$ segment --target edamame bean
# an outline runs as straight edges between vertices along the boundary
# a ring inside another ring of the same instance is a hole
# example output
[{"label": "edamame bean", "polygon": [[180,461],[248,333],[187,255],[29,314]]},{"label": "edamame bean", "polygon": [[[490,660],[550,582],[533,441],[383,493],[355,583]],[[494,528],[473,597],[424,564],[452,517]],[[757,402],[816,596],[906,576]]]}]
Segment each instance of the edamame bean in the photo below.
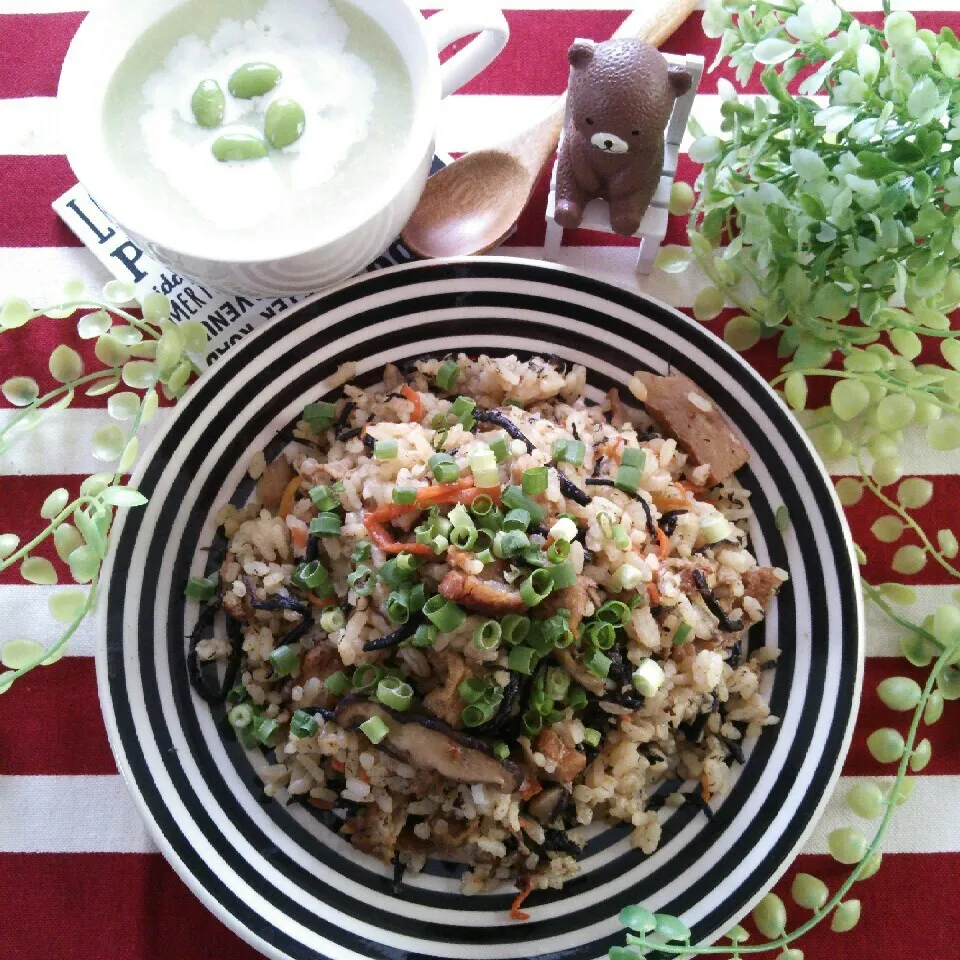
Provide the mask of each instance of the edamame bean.
[{"label": "edamame bean", "polygon": [[222,162],[238,160],[248,160],[264,158],[267,154],[267,148],[263,140],[256,136],[248,133],[232,133],[222,135],[215,140],[212,146],[212,151],[216,159]]},{"label": "edamame bean", "polygon": [[305,114],[301,105],[292,99],[280,99],[272,102],[267,109],[265,116],[264,130],[267,141],[275,148],[280,149],[290,145],[300,139],[305,127]]},{"label": "edamame bean", "polygon": [[228,82],[229,92],[235,97],[242,99],[250,99],[267,93],[275,87],[281,78],[281,72],[275,65],[265,62],[256,61],[246,63],[237,68],[231,75]]},{"label": "edamame bean", "polygon": [[216,80],[210,79],[204,79],[196,88],[191,99],[191,106],[193,114],[198,125],[205,128],[216,128],[221,124],[225,111],[225,95]]}]

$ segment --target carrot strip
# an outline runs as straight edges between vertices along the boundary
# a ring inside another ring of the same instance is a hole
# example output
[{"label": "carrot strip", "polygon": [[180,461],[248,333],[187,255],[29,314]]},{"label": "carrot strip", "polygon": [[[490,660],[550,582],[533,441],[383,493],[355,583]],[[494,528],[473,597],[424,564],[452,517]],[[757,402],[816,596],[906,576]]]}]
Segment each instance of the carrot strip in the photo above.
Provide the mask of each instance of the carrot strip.
[{"label": "carrot strip", "polygon": [[531,893],[533,889],[533,884],[532,877],[528,876],[523,879],[524,886],[511,905],[510,916],[513,920],[525,921],[530,919],[529,914],[519,909]]},{"label": "carrot strip", "polygon": [[481,495],[485,495],[489,497],[495,505],[500,506],[501,502],[501,491],[500,487],[481,488],[475,487],[470,487],[462,491],[458,499],[461,504],[468,505],[472,503],[474,499]]},{"label": "carrot strip", "polygon": [[313,593],[308,593],[308,600],[313,607],[321,608],[325,608],[336,604],[338,601],[336,594],[332,594],[323,598],[316,597]]},{"label": "carrot strip", "polygon": [[687,510],[690,506],[690,501],[686,498],[677,497],[655,493],[653,496],[653,502],[662,513],[678,510]]},{"label": "carrot strip", "polygon": [[291,539],[295,547],[302,550],[306,548],[308,540],[308,531],[306,527],[295,526],[290,528]]},{"label": "carrot strip", "polygon": [[413,409],[411,413],[411,422],[419,422],[422,418],[424,413],[422,400],[420,394],[412,389],[408,384],[402,384],[400,391],[404,398],[410,401],[413,405]]},{"label": "carrot strip", "polygon": [[406,552],[426,556],[433,556],[433,550],[429,544],[411,543],[402,543],[395,540],[381,523],[373,520],[365,513],[363,522],[373,542],[386,553],[395,554]]},{"label": "carrot strip", "polygon": [[398,517],[411,512],[416,512],[419,508],[414,504],[385,504],[372,511],[364,512],[364,522],[366,525],[367,520],[377,523],[383,523],[391,521]]},{"label": "carrot strip", "polygon": [[700,778],[701,790],[701,797],[705,802],[709,802],[711,795],[707,779],[707,774],[703,773]]},{"label": "carrot strip", "polygon": [[657,526],[658,548],[657,556],[660,561],[665,560],[669,555],[671,546],[670,541],[663,529]]},{"label": "carrot strip", "polygon": [[345,764],[341,761],[335,757],[331,759],[331,767],[338,772],[343,772],[345,768]]},{"label": "carrot strip", "polygon": [[703,486],[699,486],[687,481],[676,481],[672,484],[683,493],[690,493],[696,496],[705,493],[710,488]]},{"label": "carrot strip", "polygon": [[297,473],[288,483],[284,490],[280,501],[278,514],[284,520],[291,511],[296,493],[302,479]]},{"label": "carrot strip", "polygon": [[646,585],[649,599],[651,606],[657,606],[661,603],[661,598],[658,587],[652,582],[651,582]]},{"label": "carrot strip", "polygon": [[431,504],[441,501],[450,496],[458,496],[460,492],[474,486],[473,477],[465,477],[452,483],[438,484],[420,488],[417,492],[417,504],[421,506],[425,504]]}]

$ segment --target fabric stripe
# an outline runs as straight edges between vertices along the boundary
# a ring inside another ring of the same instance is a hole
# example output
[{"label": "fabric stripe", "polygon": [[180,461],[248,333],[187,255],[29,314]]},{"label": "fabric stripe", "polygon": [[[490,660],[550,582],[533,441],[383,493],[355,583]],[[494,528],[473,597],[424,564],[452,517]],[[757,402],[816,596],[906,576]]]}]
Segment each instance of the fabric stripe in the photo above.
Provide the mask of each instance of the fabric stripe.
[{"label": "fabric stripe", "polygon": [[[16,776],[0,775],[0,792],[7,810],[18,810],[18,816],[0,819],[0,853],[151,853],[157,850],[120,775],[61,776],[49,774]],[[946,817],[942,814],[953,807],[960,788],[960,776],[921,776],[916,777],[916,790],[908,802],[894,814],[883,848],[886,854],[960,852],[960,822],[954,817]],[[843,798],[863,777],[843,776],[835,792],[801,856],[828,854],[827,837],[833,829],[854,825],[869,834],[871,824],[853,815]],[[891,778],[871,782],[890,783]],[[71,797],[69,804],[63,802],[63,797]]]},{"label": "fabric stripe", "polygon": [[9,14],[0,18],[0,34],[4,41],[4,66],[0,88],[0,96],[7,98],[56,95],[60,68],[70,42],[83,17],[81,13],[70,13],[53,16],[31,14]]}]

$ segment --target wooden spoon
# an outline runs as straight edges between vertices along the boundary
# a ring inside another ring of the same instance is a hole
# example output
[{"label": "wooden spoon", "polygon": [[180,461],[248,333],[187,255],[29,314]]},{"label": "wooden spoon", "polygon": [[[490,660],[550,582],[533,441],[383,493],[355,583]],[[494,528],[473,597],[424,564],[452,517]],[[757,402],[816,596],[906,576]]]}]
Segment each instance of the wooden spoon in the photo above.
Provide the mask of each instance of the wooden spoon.
[{"label": "wooden spoon", "polygon": [[[526,205],[545,164],[556,150],[565,115],[566,97],[565,93],[557,99],[544,119],[516,136],[493,147],[467,154],[430,177],[420,201],[401,234],[402,241],[413,253],[426,258],[479,254],[490,250],[504,239]],[[642,0],[644,6],[630,14],[614,34],[614,38],[634,37],[658,46],[671,36],[697,6],[697,0]]]}]

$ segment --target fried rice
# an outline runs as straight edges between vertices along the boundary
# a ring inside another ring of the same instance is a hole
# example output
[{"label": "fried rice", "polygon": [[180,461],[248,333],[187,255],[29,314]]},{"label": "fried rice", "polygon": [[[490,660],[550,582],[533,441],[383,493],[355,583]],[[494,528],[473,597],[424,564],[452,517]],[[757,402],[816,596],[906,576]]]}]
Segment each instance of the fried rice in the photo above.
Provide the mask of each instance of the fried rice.
[{"label": "fried rice", "polygon": [[[683,380],[673,406],[651,397],[671,380],[637,374],[627,403],[613,389],[599,405],[585,400],[586,370],[554,360],[460,356],[386,368],[382,383],[365,389],[351,384],[352,370],[341,370],[342,398],[308,407],[285,451],[270,464],[258,453],[248,467],[258,486],[250,504],[219,513],[227,552],[190,645],[193,680],[207,699],[226,698],[230,721],[241,743],[270,752],[259,772],[267,796],[317,807],[360,851],[414,873],[432,856],[466,863],[461,889],[469,894],[513,882],[522,892],[558,886],[576,874],[588,824],[629,824],[631,844],[649,855],[659,846],[663,809],[694,803],[710,817],[710,799],[729,790],[732,763],[743,762],[742,742],[775,722],[760,692],[762,670],[775,665],[776,648],[750,651],[746,635],[787,577],[783,570],[759,567],[748,546],[749,495],[730,471],[746,454],[721,469],[703,459],[704,444],[737,453],[739,440],[705,396]],[[206,661],[231,661],[238,673],[211,692]],[[208,636],[209,613],[220,606],[228,617],[228,637]]]}]

